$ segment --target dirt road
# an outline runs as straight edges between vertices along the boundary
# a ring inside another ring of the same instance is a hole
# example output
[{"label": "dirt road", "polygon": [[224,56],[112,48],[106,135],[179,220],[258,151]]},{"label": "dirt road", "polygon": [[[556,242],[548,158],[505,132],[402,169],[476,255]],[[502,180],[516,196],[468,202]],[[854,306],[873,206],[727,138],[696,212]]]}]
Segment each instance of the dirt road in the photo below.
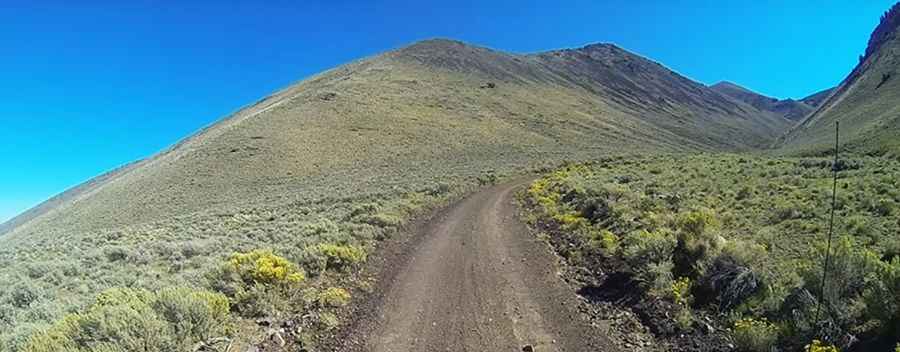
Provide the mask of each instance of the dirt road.
[{"label": "dirt road", "polygon": [[369,319],[367,331],[359,331],[353,350],[380,352],[429,351],[522,351],[524,346],[531,345],[535,351],[607,351],[613,348],[597,329],[584,323],[578,310],[579,299],[557,276],[557,261],[546,245],[532,236],[517,218],[513,192],[527,183],[521,180],[488,188],[457,203],[426,224],[419,240],[407,253],[392,278],[383,285],[385,290]]}]

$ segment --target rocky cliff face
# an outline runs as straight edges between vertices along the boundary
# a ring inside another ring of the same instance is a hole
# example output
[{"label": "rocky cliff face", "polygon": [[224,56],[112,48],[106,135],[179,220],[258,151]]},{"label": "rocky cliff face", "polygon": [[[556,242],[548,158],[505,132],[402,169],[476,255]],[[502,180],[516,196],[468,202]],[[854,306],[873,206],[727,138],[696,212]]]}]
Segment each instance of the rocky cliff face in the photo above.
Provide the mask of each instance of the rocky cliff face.
[{"label": "rocky cliff face", "polygon": [[863,60],[869,57],[880,49],[883,44],[896,36],[897,27],[900,27],[900,3],[897,3],[884,13],[881,18],[880,22],[871,35],[868,44]]}]

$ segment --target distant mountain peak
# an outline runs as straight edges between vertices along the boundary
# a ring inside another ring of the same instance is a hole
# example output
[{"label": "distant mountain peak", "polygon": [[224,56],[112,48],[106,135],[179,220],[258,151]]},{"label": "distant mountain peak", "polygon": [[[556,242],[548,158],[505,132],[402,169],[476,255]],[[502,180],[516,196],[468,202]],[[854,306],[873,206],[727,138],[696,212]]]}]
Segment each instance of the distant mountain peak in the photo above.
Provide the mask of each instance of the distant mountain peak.
[{"label": "distant mountain peak", "polygon": [[458,55],[464,51],[483,50],[487,48],[478,47],[458,40],[443,38],[431,38],[429,39],[421,40],[408,45],[394,51],[395,53],[404,54],[427,54],[425,55],[445,54],[450,53]]},{"label": "distant mountain peak", "polygon": [[591,50],[610,50],[608,49],[625,50],[613,43],[605,42],[598,42],[594,43],[588,44],[579,49],[580,50],[590,51]]},{"label": "distant mountain peak", "polygon": [[716,83],[710,86],[711,87],[724,88],[733,88],[743,90],[748,92],[752,92],[751,90],[735,83],[730,81],[724,80]]},{"label": "distant mountain peak", "polygon": [[711,87],[733,87],[743,89],[747,89],[743,87],[732,82],[731,81],[723,80],[711,85]]},{"label": "distant mountain peak", "polygon": [[437,37],[435,38],[431,38],[418,41],[406,46],[406,48],[423,47],[466,47],[470,45],[462,41],[448,38]]},{"label": "distant mountain peak", "polygon": [[742,86],[730,81],[724,80],[710,86],[713,89],[721,92],[726,91],[731,91],[740,92],[746,94],[751,94],[768,99],[773,101],[777,101],[777,99],[765,96],[750,89]]}]

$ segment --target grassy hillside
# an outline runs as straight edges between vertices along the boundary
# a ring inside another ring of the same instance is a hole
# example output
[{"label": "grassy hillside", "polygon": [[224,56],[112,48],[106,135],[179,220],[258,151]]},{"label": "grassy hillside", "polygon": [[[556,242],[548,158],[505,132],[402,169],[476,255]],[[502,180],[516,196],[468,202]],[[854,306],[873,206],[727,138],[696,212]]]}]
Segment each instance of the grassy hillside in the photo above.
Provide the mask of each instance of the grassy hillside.
[{"label": "grassy hillside", "polygon": [[786,136],[783,149],[788,153],[821,154],[833,141],[835,121],[841,121],[842,137],[848,143],[848,148],[862,152],[876,154],[900,155],[900,140],[896,137],[900,131],[900,81],[897,70],[900,59],[900,39],[897,34],[900,23],[900,3],[884,15],[880,24],[872,34],[866,53],[861,57],[858,65],[827,100],[812,114]]},{"label": "grassy hillside", "polygon": [[622,145],[689,150],[742,149],[764,145],[783,130],[787,123],[716,94],[652,62],[609,45],[537,55],[512,55],[444,40],[428,41],[329,71],[276,94],[197,134],[170,150],[112,176],[102,186],[68,197],[80,203],[75,209],[64,204],[15,229],[17,234],[32,230],[91,230],[145,222],[224,205],[278,201],[278,197],[317,197],[310,193],[324,185],[333,186],[335,176],[354,174],[352,182],[340,182],[340,191],[355,192],[374,183],[382,186],[386,172],[360,172],[416,164],[423,168],[452,168],[475,161],[484,165],[522,164],[540,154],[615,148]]},{"label": "grassy hillside", "polygon": [[[769,351],[776,344],[788,350],[799,350],[815,338],[846,348],[851,345],[859,351],[889,350],[900,337],[900,290],[900,235],[900,163],[882,158],[863,157],[842,161],[838,192],[833,260],[825,292],[821,291],[822,257],[828,226],[831,195],[831,161],[827,159],[760,158],[743,155],[662,156],[639,158],[611,158],[595,163],[565,167],[536,181],[523,196],[531,211],[532,223],[572,266],[587,298],[631,307],[661,342],[683,347],[662,350],[690,350],[688,345],[699,342],[707,351],[733,350],[715,342],[716,336],[726,333],[725,340],[746,351]],[[815,303],[821,297],[825,302],[821,325],[815,319]],[[591,289],[600,292],[592,298]]]},{"label": "grassy hillside", "polygon": [[[179,285],[227,295],[238,320],[269,316],[313,316],[302,321],[309,331],[327,331],[337,323],[332,306],[322,304],[317,294],[366,288],[366,280],[352,280],[357,265],[331,265],[362,260],[377,242],[402,226],[410,217],[453,198],[469,188],[501,175],[526,171],[566,160],[588,159],[613,152],[727,150],[744,150],[768,144],[787,126],[787,121],[712,91],[650,61],[609,44],[530,55],[509,54],[446,40],[430,40],[333,69],[287,88],[202,131],[159,154],[103,176],[63,194],[9,223],[0,245],[0,350],[18,350],[34,331],[43,331],[62,316],[90,308],[76,319],[90,325],[93,310],[110,308],[94,301],[96,294],[115,286],[146,289],[152,293],[111,293],[150,302],[162,299],[151,292]],[[244,271],[227,259],[233,252],[250,253],[261,248],[275,251],[265,262],[281,263],[305,273],[302,296],[278,294],[284,283],[258,282],[258,276],[249,275],[251,286],[224,284]],[[29,343],[29,351],[53,350],[52,339]],[[247,340],[263,339],[252,329],[243,335]],[[181,336],[171,344],[178,345],[199,337]],[[325,335],[301,336],[307,343]],[[220,276],[223,267],[238,273]],[[166,325],[164,320],[147,323]]]}]

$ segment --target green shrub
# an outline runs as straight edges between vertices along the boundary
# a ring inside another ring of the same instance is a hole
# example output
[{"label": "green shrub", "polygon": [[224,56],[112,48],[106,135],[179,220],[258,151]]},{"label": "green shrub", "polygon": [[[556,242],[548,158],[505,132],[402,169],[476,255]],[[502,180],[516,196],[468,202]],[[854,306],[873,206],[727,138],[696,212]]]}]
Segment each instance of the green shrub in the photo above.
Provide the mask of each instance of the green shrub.
[{"label": "green shrub", "polygon": [[745,318],[735,322],[733,332],[733,336],[736,348],[740,351],[747,352],[769,352],[773,350],[778,338],[778,330],[776,326],[764,319]]},{"label": "green shrub", "polygon": [[451,185],[445,182],[440,182],[435,185],[429,187],[423,192],[431,196],[439,196],[450,193],[453,189]]},{"label": "green shrub", "polygon": [[805,216],[804,207],[794,200],[784,200],[780,199],[776,201],[772,210],[771,219],[771,224],[777,224],[788,220],[799,219],[803,218]]},{"label": "green shrub", "polygon": [[672,291],[670,291],[674,282],[674,277],[672,273],[673,263],[669,260],[650,263],[645,267],[634,269],[634,277],[649,294],[660,297],[664,297]]},{"label": "green shrub", "polygon": [[686,212],[679,215],[676,221],[677,230],[681,233],[694,237],[701,237],[702,235],[718,228],[720,224],[716,217],[715,211],[708,208],[702,208],[697,210]]},{"label": "green shrub", "polygon": [[129,248],[122,246],[111,246],[103,248],[103,253],[110,262],[116,262],[123,261],[127,260],[130,256],[131,251]]},{"label": "green shrub", "polygon": [[755,192],[754,191],[750,186],[744,186],[736,193],[735,198],[737,200],[742,200],[750,198]]},{"label": "green shrub", "polygon": [[610,205],[608,200],[609,194],[600,194],[593,192],[588,192],[583,195],[576,196],[570,202],[581,217],[594,224],[599,223],[604,224],[618,216]]},{"label": "green shrub", "polygon": [[866,317],[876,321],[881,331],[886,334],[893,334],[895,338],[900,338],[900,294],[900,257],[894,257],[891,262],[877,261],[874,265],[872,278],[867,284],[863,297],[866,309]]},{"label": "green shrub", "polygon": [[760,267],[762,263],[768,256],[764,246],[738,241],[728,243],[723,249],[721,254],[715,258],[707,269],[704,276],[699,279],[698,285],[703,297],[703,303],[714,303],[718,306],[720,311],[726,311],[737,307],[761,291],[764,285],[763,279],[760,274],[755,271],[753,267]]},{"label": "green shrub", "polygon": [[[782,313],[787,319],[790,334],[799,339],[809,339],[815,337],[822,329],[827,336],[836,336],[868,334],[878,327],[878,321],[872,321],[872,317],[866,311],[865,292],[871,292],[873,285],[877,286],[880,281],[875,271],[882,263],[878,256],[870,250],[857,248],[849,237],[845,236],[834,242],[824,293],[822,289],[822,263],[825,252],[824,246],[815,248],[810,256],[812,260],[804,263],[799,267],[800,275],[803,280],[803,287],[797,291],[801,296],[789,297],[785,302],[786,306],[781,309]],[[821,319],[825,322],[814,321],[814,310],[819,300],[823,303]],[[804,302],[796,300],[801,297]]]},{"label": "green shrub", "polygon": [[825,285],[825,292],[821,292],[822,284],[822,264],[826,255],[824,245],[818,246],[813,250],[810,256],[812,260],[805,263],[800,269],[800,274],[804,281],[804,287],[813,294],[824,299],[836,308],[847,305],[848,301],[860,295],[866,286],[866,282],[871,279],[870,273],[877,267],[880,260],[874,252],[856,247],[850,237],[844,236],[834,241],[827,274],[827,285]]},{"label": "green shrub", "polygon": [[375,213],[377,214],[372,214],[364,218],[363,222],[374,226],[383,228],[394,227],[398,227],[403,224],[403,219],[399,216],[393,214],[387,213]]},{"label": "green shrub", "polygon": [[643,230],[635,231],[625,236],[622,242],[622,255],[638,282],[646,289],[657,295],[665,295],[667,291],[671,289],[673,278],[672,271],[673,265],[671,259],[677,242],[671,232],[665,229],[661,229],[653,232]]},{"label": "green shrub", "polygon": [[209,341],[214,338],[221,337],[223,333],[228,332],[224,328],[228,326],[230,304],[227,298],[223,294],[184,288],[166,288],[157,293],[152,305],[155,312],[171,326],[178,345],[183,346],[193,345],[195,341]]},{"label": "green shrub", "polygon": [[362,204],[358,204],[351,207],[351,210],[348,216],[350,220],[353,218],[376,213],[380,208],[378,204],[372,203],[364,203]]},{"label": "green shrub", "polygon": [[871,237],[874,230],[869,218],[863,216],[856,215],[847,217],[844,221],[844,225],[846,228],[848,233],[856,237]]},{"label": "green shrub", "polygon": [[68,315],[49,328],[30,337],[24,348],[25,352],[86,351],[145,351],[149,352],[180,351],[190,351],[199,343],[206,343],[217,337],[224,337],[230,330],[229,304],[227,298],[220,294],[187,288],[173,288],[154,293],[148,291],[123,288],[105,290],[87,310]]},{"label": "green shrub", "polygon": [[495,184],[499,178],[497,174],[492,170],[486,170],[481,173],[477,178],[477,182],[482,186]]},{"label": "green shrub", "polygon": [[11,305],[7,304],[0,299],[0,329],[5,325],[9,326],[13,325],[15,313],[15,308]]},{"label": "green shrub", "polygon": [[339,270],[343,270],[354,267],[360,263],[364,262],[367,257],[366,251],[361,247],[346,245],[330,244],[327,243],[316,245],[314,251],[322,255],[324,262],[322,266],[327,269]]},{"label": "green shrub", "polygon": [[634,268],[646,267],[650,263],[658,263],[670,260],[677,242],[671,232],[666,229],[662,229],[655,231],[640,230],[632,232],[625,236],[622,242],[622,250],[624,258]]},{"label": "green shrub", "polygon": [[40,290],[31,280],[17,280],[17,283],[12,288],[9,294],[9,300],[13,307],[24,308],[29,306],[40,298]]},{"label": "green shrub", "polygon": [[336,328],[341,324],[338,318],[334,313],[330,312],[322,312],[318,314],[318,322],[321,327],[326,330],[332,330]]},{"label": "green shrub", "polygon": [[606,230],[602,230],[600,231],[589,231],[589,245],[593,248],[599,248],[607,255],[614,255],[617,253],[620,246],[620,241],[619,237],[610,231]]},{"label": "green shrub", "polygon": [[679,306],[673,317],[676,327],[681,331],[688,331],[694,326],[695,320],[693,313],[689,307]]},{"label": "green shrub", "polygon": [[868,206],[869,210],[875,214],[879,216],[887,217],[892,215],[896,207],[895,203],[891,200],[886,198],[880,198]]},{"label": "green shrub", "polygon": [[720,251],[725,244],[725,240],[713,231],[719,227],[719,223],[713,210],[709,209],[702,209],[694,211],[689,211],[678,216],[676,222],[678,230],[677,235],[677,245],[674,251],[673,258],[677,275],[693,278],[700,278],[705,272],[705,268]]}]

